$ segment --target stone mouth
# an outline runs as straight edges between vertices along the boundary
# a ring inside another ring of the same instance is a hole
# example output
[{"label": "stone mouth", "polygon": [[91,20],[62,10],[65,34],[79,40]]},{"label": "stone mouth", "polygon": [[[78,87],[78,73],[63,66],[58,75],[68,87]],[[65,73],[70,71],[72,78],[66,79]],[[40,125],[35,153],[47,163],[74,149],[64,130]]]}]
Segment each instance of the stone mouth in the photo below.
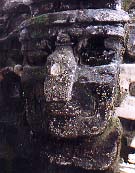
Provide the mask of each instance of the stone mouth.
[{"label": "stone mouth", "polygon": [[71,114],[67,116],[65,114],[61,115],[60,114],[57,116],[53,114],[48,115],[48,131],[52,136],[56,136],[62,138],[75,138],[80,136],[80,137],[93,135],[97,135],[102,133],[106,127],[108,123],[108,121],[112,115],[112,112],[110,111],[109,111],[101,113],[95,112],[95,114],[90,114],[92,115],[84,114],[87,112],[81,112],[83,113],[77,116],[73,116],[73,114]]},{"label": "stone mouth", "polygon": [[47,103],[46,108],[47,113],[54,116],[72,117],[80,116],[82,113],[84,117],[92,117],[97,113],[96,109],[97,111],[97,104],[96,106],[95,102],[90,102],[90,103],[85,105],[81,105],[78,101],[71,101],[67,102],[55,102]]},{"label": "stone mouth", "polygon": [[80,114],[81,112],[80,108],[76,102],[48,102],[46,106],[46,109],[49,114],[53,114],[55,116],[76,116]]},{"label": "stone mouth", "polygon": [[54,111],[51,113],[55,116],[69,116],[71,117],[74,116],[72,117],[77,116],[77,114],[72,112],[72,113],[68,110],[64,111]]}]

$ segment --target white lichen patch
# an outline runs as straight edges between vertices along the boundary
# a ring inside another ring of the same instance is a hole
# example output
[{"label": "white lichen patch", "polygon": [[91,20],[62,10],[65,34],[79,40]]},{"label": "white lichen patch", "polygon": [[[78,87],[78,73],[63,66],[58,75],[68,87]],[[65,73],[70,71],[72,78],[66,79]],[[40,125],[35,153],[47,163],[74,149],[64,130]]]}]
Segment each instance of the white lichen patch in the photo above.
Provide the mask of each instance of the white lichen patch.
[{"label": "white lichen patch", "polygon": [[51,75],[56,76],[61,74],[60,64],[58,63],[56,63],[52,65],[50,72]]}]

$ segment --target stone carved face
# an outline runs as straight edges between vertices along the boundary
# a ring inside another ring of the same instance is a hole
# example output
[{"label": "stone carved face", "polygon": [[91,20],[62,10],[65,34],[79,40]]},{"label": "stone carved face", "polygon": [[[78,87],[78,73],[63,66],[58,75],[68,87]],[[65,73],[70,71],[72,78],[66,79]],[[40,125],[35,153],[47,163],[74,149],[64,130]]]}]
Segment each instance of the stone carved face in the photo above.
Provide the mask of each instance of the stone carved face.
[{"label": "stone carved face", "polygon": [[[20,33],[20,40],[22,44],[22,51],[27,64],[35,68],[38,66],[40,71],[42,71],[42,87],[44,84],[44,90],[41,95],[45,99],[43,114],[47,122],[48,132],[56,136],[67,138],[75,138],[79,136],[91,136],[102,133],[108,124],[108,120],[114,113],[114,103],[116,99],[116,93],[118,86],[119,63],[122,61],[123,41],[124,33],[124,29],[122,25],[100,25],[100,22],[116,22],[128,20],[127,14],[119,11],[111,11],[99,9],[93,10],[86,9],[84,10],[79,10],[65,11],[54,13],[43,14],[32,19],[27,22],[25,28],[22,29]],[[95,19],[98,25],[92,23]],[[26,69],[26,76],[28,76],[28,71]]]},{"label": "stone carved face", "polygon": [[[58,1],[50,0],[46,1],[38,0],[23,0],[13,4],[8,0],[5,7],[7,14],[11,19],[4,18],[9,25],[5,25],[7,28],[3,30],[1,37],[5,37],[5,31],[7,36],[4,41],[8,41],[11,51],[14,40],[16,44],[13,49],[22,54],[18,56],[13,56],[13,66],[16,64],[23,64],[23,70],[18,74],[21,78],[21,82],[23,87],[23,94],[25,100],[24,113],[27,121],[33,132],[42,130],[46,140],[44,145],[46,154],[51,163],[55,163],[59,165],[72,165],[87,169],[100,170],[104,170],[112,165],[118,154],[118,149],[120,142],[121,131],[118,119],[113,117],[114,111],[114,103],[116,99],[116,93],[118,85],[119,64],[121,63],[124,38],[124,23],[129,20],[127,14],[119,9],[121,5],[121,0],[101,0],[97,1],[93,0],[80,1],[76,0],[70,1],[66,0]],[[4,46],[8,44],[1,42]],[[5,66],[6,62],[1,66]],[[61,138],[69,138],[64,140]],[[9,10],[11,5],[12,10]],[[21,61],[19,62],[21,56]]]},{"label": "stone carved face", "polygon": [[[118,23],[127,20],[126,14],[119,11],[114,12],[110,9],[117,9],[117,4],[120,4],[120,1],[106,1],[100,5],[98,4],[99,8],[105,8],[104,10],[100,9],[95,9],[96,5],[95,1],[92,0],[91,3],[79,1],[78,7],[76,1],[71,6],[70,4],[71,12],[68,8],[68,1],[66,7],[63,3],[57,4],[61,7],[58,11],[54,5],[49,7],[47,3],[44,3],[44,9],[43,13],[48,12],[52,10],[57,12],[40,15],[33,18],[22,23],[19,28],[19,41],[21,44],[21,52],[24,58],[23,63],[25,65],[29,65],[30,68],[24,67],[24,73],[21,80],[30,85],[28,90],[26,86],[26,97],[31,99],[28,107],[29,111],[29,117],[33,117],[31,109],[33,110],[31,102],[35,96],[37,102],[40,102],[41,98],[46,102],[43,101],[44,109],[39,112],[48,118],[49,133],[63,137],[73,137],[100,134],[107,126],[109,117],[113,115],[113,108],[117,87],[119,68],[119,64],[122,58],[121,51],[123,47],[123,41],[119,41],[124,35],[124,30],[122,25],[107,25],[110,21]],[[29,5],[28,9],[34,10],[35,0],[27,3],[23,1],[24,5]],[[34,112],[35,116],[38,109],[36,105]],[[38,94],[36,87],[41,89]],[[10,2],[11,7],[14,6]],[[34,14],[33,10],[30,14]],[[30,94],[27,95],[29,89]],[[43,119],[39,115],[39,119]],[[43,10],[39,9],[40,13]],[[106,23],[103,25],[99,23]],[[36,7],[41,7],[40,5]],[[82,10],[77,10],[78,8]]]},{"label": "stone carved face", "polygon": [[47,72],[45,78],[44,87],[44,91],[46,102],[46,111],[48,116],[49,122],[49,132],[56,136],[67,137],[87,136],[91,135],[100,134],[106,127],[108,123],[108,119],[113,115],[113,110],[114,100],[116,99],[115,95],[118,85],[117,86],[118,79],[119,67],[118,63],[120,54],[117,49],[118,47],[122,47],[119,40],[112,37],[92,36],[94,37],[78,40],[77,44],[72,43],[68,35],[66,34],[59,34],[57,38],[56,46],[55,50],[52,54],[47,57],[46,70]]}]

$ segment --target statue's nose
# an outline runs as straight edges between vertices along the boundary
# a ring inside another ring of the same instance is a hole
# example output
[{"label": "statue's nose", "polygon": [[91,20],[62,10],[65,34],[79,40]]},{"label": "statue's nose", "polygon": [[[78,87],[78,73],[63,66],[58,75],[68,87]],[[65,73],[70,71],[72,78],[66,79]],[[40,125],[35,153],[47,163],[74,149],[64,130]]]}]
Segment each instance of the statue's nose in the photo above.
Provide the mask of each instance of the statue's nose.
[{"label": "statue's nose", "polygon": [[57,48],[56,49],[48,58],[47,61],[46,71],[47,71],[45,80],[44,85],[44,91],[45,97],[47,102],[56,101],[68,101],[72,99],[72,89],[74,82],[75,78],[76,70],[77,65],[75,59],[71,46],[61,46]]}]

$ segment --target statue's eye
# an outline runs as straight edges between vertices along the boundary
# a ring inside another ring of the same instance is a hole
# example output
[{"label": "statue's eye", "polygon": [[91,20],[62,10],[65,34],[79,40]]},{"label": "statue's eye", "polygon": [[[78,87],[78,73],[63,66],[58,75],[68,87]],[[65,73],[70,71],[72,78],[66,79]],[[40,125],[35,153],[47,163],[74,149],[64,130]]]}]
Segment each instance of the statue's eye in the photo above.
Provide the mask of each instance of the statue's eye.
[{"label": "statue's eye", "polygon": [[99,37],[99,36],[97,37],[93,37],[89,39],[86,39],[82,41],[78,44],[80,44],[79,47],[79,51],[78,49],[80,60],[80,64],[88,65],[91,66],[95,66],[106,65],[112,62],[113,59],[115,54],[115,51],[105,48],[104,43],[104,39],[106,38],[102,37]]}]

